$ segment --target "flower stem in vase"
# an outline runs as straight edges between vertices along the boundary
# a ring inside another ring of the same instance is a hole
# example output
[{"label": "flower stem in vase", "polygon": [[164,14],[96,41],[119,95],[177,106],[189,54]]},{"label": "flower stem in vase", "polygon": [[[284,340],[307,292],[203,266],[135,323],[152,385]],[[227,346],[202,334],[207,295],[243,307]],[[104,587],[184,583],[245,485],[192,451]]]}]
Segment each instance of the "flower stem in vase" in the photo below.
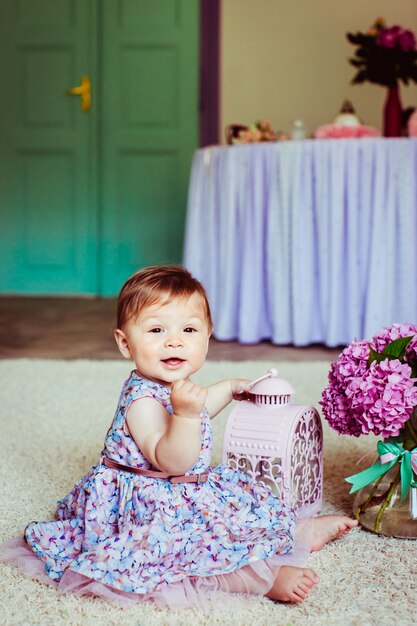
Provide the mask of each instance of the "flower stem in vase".
[{"label": "flower stem in vase", "polygon": [[385,474],[356,492],[353,505],[353,511],[361,526],[365,529],[380,535],[403,538],[417,538],[416,503],[413,499],[413,487],[407,497],[401,500],[401,480],[400,467],[398,463]]},{"label": "flower stem in vase", "polygon": [[371,491],[366,499],[363,503],[359,504],[355,511],[355,518],[359,521],[362,514],[366,511],[368,507],[374,499],[380,483],[384,476],[380,476],[375,482],[372,487]]},{"label": "flower stem in vase", "polygon": [[397,477],[391,484],[389,491],[380,508],[377,516],[375,522],[375,532],[379,534],[381,530],[381,526],[382,520],[384,513],[388,506],[390,506],[392,500],[394,495],[395,495],[396,489],[400,481],[400,472],[398,471]]}]

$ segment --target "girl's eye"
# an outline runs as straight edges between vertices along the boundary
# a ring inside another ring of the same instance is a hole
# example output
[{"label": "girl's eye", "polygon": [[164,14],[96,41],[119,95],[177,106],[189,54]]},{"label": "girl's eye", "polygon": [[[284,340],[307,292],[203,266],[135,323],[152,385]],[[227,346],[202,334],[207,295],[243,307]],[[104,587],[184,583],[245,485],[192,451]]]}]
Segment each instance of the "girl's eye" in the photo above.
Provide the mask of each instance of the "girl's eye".
[{"label": "girl's eye", "polygon": [[184,332],[189,333],[197,332],[195,328],[191,327],[186,327],[184,330]]},{"label": "girl's eye", "polygon": [[160,333],[162,332],[162,328],[156,327],[157,328],[153,328],[149,331],[152,333]]}]

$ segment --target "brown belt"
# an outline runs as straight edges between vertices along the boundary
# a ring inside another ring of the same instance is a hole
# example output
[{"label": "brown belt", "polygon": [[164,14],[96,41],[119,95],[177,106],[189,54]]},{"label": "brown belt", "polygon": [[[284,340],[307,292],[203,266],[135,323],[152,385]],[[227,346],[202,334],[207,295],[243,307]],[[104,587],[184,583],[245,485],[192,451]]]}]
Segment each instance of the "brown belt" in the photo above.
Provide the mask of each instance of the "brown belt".
[{"label": "brown belt", "polygon": [[116,462],[105,457],[102,457],[102,464],[110,468],[134,473],[142,476],[161,479],[168,479],[172,484],[183,483],[189,483],[193,482],[198,484],[206,482],[208,478],[208,474],[193,474],[174,476],[166,472],[160,471],[144,470],[139,468],[127,466]]}]

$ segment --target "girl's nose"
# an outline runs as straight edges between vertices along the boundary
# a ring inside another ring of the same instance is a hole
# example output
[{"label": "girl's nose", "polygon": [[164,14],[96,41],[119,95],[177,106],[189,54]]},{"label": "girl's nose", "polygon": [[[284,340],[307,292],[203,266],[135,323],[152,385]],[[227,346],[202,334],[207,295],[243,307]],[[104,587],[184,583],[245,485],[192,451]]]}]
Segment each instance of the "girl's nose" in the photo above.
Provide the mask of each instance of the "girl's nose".
[{"label": "girl's nose", "polygon": [[178,335],[171,335],[171,336],[167,338],[166,344],[170,347],[179,347],[183,346],[183,342],[182,338]]}]

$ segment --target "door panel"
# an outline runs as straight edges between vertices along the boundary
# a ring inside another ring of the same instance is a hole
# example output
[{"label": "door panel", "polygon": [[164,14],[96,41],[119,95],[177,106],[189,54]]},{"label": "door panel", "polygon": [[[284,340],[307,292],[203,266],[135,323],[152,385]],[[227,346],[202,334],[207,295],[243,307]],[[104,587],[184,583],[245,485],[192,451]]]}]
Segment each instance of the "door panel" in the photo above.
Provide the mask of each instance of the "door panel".
[{"label": "door panel", "polygon": [[[119,236],[114,240],[118,242],[116,247],[118,251],[117,264],[119,268],[127,268],[129,274],[138,268],[138,252],[142,259],[149,260],[149,263],[156,263],[162,256],[162,250],[171,250],[171,233],[165,228],[161,228],[161,223],[171,223],[172,199],[168,189],[176,184],[173,175],[177,167],[177,157],[175,153],[163,152],[148,152],[143,151],[140,153],[122,154],[119,160],[119,177],[117,183],[120,190],[119,205],[125,209],[123,219],[117,221]],[[157,207],[157,219],[144,218],[143,214],[133,209],[137,204],[138,197],[145,207]],[[164,181],[164,184],[154,184],[157,180]],[[140,240],[140,249],[137,247]]]},{"label": "door panel", "polygon": [[[149,127],[171,128],[175,125],[178,115],[176,92],[176,78],[178,74],[178,62],[175,50],[171,49],[163,49],[154,46],[147,49],[125,49],[121,51],[120,68],[120,86],[123,90],[123,97],[120,103],[120,119],[126,127],[144,128]],[[164,94],[161,98],[161,85],[164,85]],[[146,85],[146,97],[144,98],[144,85]]]},{"label": "door panel", "polygon": [[101,294],[108,295],[114,294],[129,275],[144,265],[166,263],[180,263],[182,254],[182,242],[189,172],[192,153],[197,145],[198,3],[194,0],[103,0],[103,59],[102,90],[103,122],[102,149],[102,264]]},{"label": "door panel", "polygon": [[83,74],[94,72],[94,51],[91,47],[92,38],[93,6],[90,1],[80,0],[1,0],[1,33],[2,73],[9,97],[1,99],[0,152],[2,174],[0,227],[2,232],[0,290],[7,293],[95,293],[97,284],[96,205],[94,201],[94,124],[91,115],[80,111],[79,98],[67,95],[66,90],[79,82]]},{"label": "door panel", "polygon": [[60,27],[67,27],[72,25],[75,20],[74,5],[73,1],[65,2],[58,1],[52,2],[49,0],[36,0],[36,3],[32,0],[15,0],[11,3],[14,4],[18,23],[21,27],[38,28],[44,28],[50,26],[55,28]]},{"label": "door panel", "polygon": [[[71,198],[73,181],[72,171],[72,157],[67,153],[47,153],[45,150],[42,154],[29,152],[21,153],[20,163],[21,179],[21,204],[24,208],[24,218],[22,222],[22,253],[21,262],[28,268],[44,268],[44,272],[55,272],[59,266],[61,278],[67,267],[71,268],[75,265],[74,250],[71,239],[66,233],[71,232],[75,219],[73,208],[73,202],[60,202],[61,197]],[[47,228],[40,228],[40,225],[47,225]],[[54,179],[49,179],[52,171]],[[49,180],[49,184],[44,184]]]}]

